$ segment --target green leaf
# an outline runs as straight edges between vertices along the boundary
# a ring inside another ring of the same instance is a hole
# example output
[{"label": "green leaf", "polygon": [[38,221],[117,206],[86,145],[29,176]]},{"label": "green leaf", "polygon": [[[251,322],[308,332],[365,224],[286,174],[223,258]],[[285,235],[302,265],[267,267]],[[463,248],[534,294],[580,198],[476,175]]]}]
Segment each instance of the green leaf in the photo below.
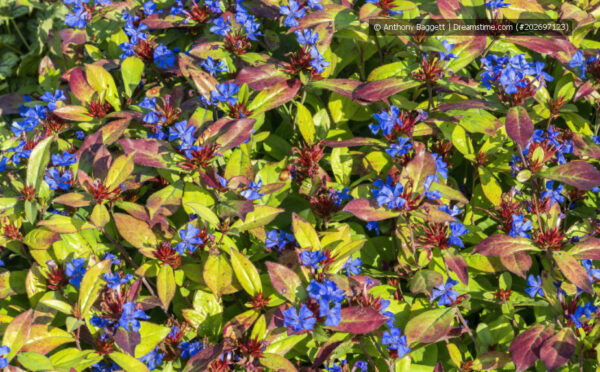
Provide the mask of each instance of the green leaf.
[{"label": "green leaf", "polygon": [[291,372],[298,371],[294,365],[291,361],[284,357],[277,354],[268,353],[264,353],[262,359],[261,357],[260,362],[263,366],[275,371],[286,371]]},{"label": "green leaf", "polygon": [[157,278],[157,290],[159,298],[167,310],[175,294],[177,288],[174,275],[173,268],[169,265],[163,264],[160,268]]},{"label": "green leaf", "polygon": [[293,232],[296,239],[301,248],[309,248],[312,250],[318,250],[321,248],[320,241],[316,232],[312,224],[308,222],[300,217],[294,212],[292,215],[292,222]]},{"label": "green leaf", "polygon": [[243,222],[241,219],[235,222],[231,227],[231,229],[235,229],[240,232],[252,229],[263,226],[269,223],[280,213],[284,211],[283,209],[273,207],[269,206],[260,205],[256,205],[253,211],[247,214]]},{"label": "green leaf", "polygon": [[34,318],[33,309],[28,309],[28,310],[18,315],[9,323],[4,332],[2,343],[3,346],[8,346],[10,349],[10,353],[4,356],[10,362],[13,357],[19,352],[25,343],[29,336]]},{"label": "green leaf", "polygon": [[117,111],[121,110],[120,104],[119,95],[113,78],[109,72],[99,65],[87,64],[86,63],[85,68],[87,80],[91,87],[93,87],[100,95],[104,94],[106,99],[113,107]]},{"label": "green leaf", "polygon": [[247,293],[254,297],[255,296],[262,291],[262,286],[259,274],[256,268],[249,259],[245,257],[242,253],[232,248],[230,249],[231,259],[231,263],[237,279]]},{"label": "green leaf", "polygon": [[330,161],[333,172],[337,182],[343,185],[347,185],[350,183],[350,179],[353,167],[353,158],[348,148],[346,147],[337,147],[332,150]]},{"label": "green leaf", "polygon": [[107,259],[98,263],[88,270],[83,277],[80,285],[79,298],[77,304],[78,313],[84,316],[89,316],[89,311],[96,300],[99,294],[105,285],[104,274],[107,273],[110,267],[111,260]]},{"label": "green leaf", "polygon": [[456,307],[449,307],[426,311],[409,320],[405,328],[408,344],[424,343],[435,343],[442,339],[447,333],[453,321],[456,311]]},{"label": "green leaf", "polygon": [[53,365],[49,358],[44,355],[38,353],[32,352],[21,352],[17,357],[17,359],[22,366],[31,371],[42,371],[55,369]]},{"label": "green leaf", "polygon": [[54,137],[51,136],[41,141],[35,146],[30,155],[27,167],[26,176],[26,185],[32,187],[37,191],[39,190],[46,166],[50,158],[50,146]]},{"label": "green leaf", "polygon": [[111,190],[115,189],[115,188],[120,186],[129,176],[133,172],[134,166],[134,157],[135,153],[130,153],[127,155],[122,155],[115,160],[108,171],[107,175],[104,181],[104,185],[106,186]]},{"label": "green leaf", "polygon": [[138,219],[126,214],[120,213],[115,213],[113,216],[119,234],[131,245],[139,249],[141,253],[151,258],[155,258],[152,253],[157,244],[157,241],[155,236],[149,225],[144,221]]},{"label": "green leaf", "polygon": [[144,69],[144,63],[140,59],[135,56],[132,56],[125,59],[122,63],[121,68],[121,72],[124,84],[125,92],[126,97],[131,97],[133,92],[140,82]]},{"label": "green leaf", "polygon": [[443,284],[443,276],[436,271],[432,270],[421,270],[414,274],[410,281],[410,291],[415,294],[422,293],[428,296],[430,296],[433,287]]},{"label": "green leaf", "polygon": [[218,298],[220,298],[226,288],[230,286],[233,280],[233,271],[231,266],[223,254],[218,255],[209,255],[209,256],[204,266],[203,277],[206,284],[214,295]]},{"label": "green leaf", "polygon": [[297,101],[297,119],[298,127],[302,136],[306,142],[310,145],[314,143],[315,139],[316,131],[311,112],[301,103]]},{"label": "green leaf", "polygon": [[180,205],[183,195],[183,179],[167,186],[151,195],[146,202],[146,205],[149,215],[151,221],[155,216],[158,212],[165,216],[169,216],[176,212]]},{"label": "green leaf", "polygon": [[120,352],[114,352],[108,355],[108,356],[121,367],[124,371],[129,372],[150,372],[146,365],[142,362],[131,356]]},{"label": "green leaf", "polygon": [[499,206],[501,202],[502,189],[498,181],[488,169],[483,167],[478,167],[479,174],[483,191],[488,200],[495,206]]},{"label": "green leaf", "polygon": [[97,227],[101,229],[110,221],[110,216],[108,210],[104,204],[96,204],[94,207],[90,216],[90,221]]},{"label": "green leaf", "polygon": [[149,353],[169,334],[171,330],[169,327],[149,322],[144,321],[140,321],[140,328],[139,333],[141,338],[141,342],[135,347],[135,357],[138,358],[142,357]]},{"label": "green leaf", "polygon": [[204,205],[197,202],[189,202],[183,204],[190,212],[199,216],[200,220],[209,222],[212,225],[216,227],[220,225],[220,221],[216,214],[209,208]]}]

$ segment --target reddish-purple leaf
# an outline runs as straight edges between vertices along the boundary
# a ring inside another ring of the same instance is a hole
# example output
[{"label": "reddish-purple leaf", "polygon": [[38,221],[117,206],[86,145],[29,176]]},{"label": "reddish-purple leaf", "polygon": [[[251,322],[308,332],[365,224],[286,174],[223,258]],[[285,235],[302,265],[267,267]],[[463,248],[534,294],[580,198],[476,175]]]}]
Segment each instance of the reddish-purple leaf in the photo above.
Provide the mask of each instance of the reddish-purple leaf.
[{"label": "reddish-purple leaf", "polygon": [[582,260],[587,259],[596,260],[600,260],[600,239],[594,238],[588,238],[583,241],[576,244],[569,252],[576,260]]},{"label": "reddish-purple leaf", "polygon": [[526,275],[532,264],[532,260],[530,255],[526,252],[521,252],[500,256],[500,261],[505,268],[511,272],[524,278],[526,278]]},{"label": "reddish-purple leaf", "polygon": [[505,38],[504,40],[524,47],[541,54],[549,55],[563,63],[568,63],[571,58],[578,50],[565,36],[556,36],[551,38],[547,38],[529,35],[525,36],[520,35],[518,36],[510,36]]},{"label": "reddish-purple leaf", "polygon": [[572,137],[573,147],[573,152],[576,156],[581,157],[587,157],[595,159],[600,159],[600,146],[596,145],[591,138],[582,135],[578,133],[573,133],[573,139]]},{"label": "reddish-purple leaf", "polygon": [[327,360],[330,356],[343,342],[339,341],[329,340],[320,348],[315,359],[313,363],[313,368],[320,368]]},{"label": "reddish-purple leaf", "polygon": [[154,139],[138,139],[134,140],[126,138],[117,142],[123,147],[124,152],[128,154],[135,151],[134,162],[137,164],[145,166],[160,168],[167,168],[167,160],[172,151],[165,143]]},{"label": "reddish-purple leaf", "polygon": [[91,121],[93,118],[89,114],[88,108],[81,106],[68,105],[64,106],[55,109],[53,113],[57,116],[63,119],[68,120],[74,121],[83,122]]},{"label": "reddish-purple leaf", "polygon": [[554,330],[552,326],[547,328],[542,324],[538,324],[521,333],[514,339],[509,348],[510,355],[515,365],[517,372],[525,370],[532,366],[540,357],[540,350],[544,342],[554,334]]},{"label": "reddish-purple leaf", "polygon": [[67,193],[53,199],[52,203],[58,203],[72,207],[76,208],[81,207],[86,207],[90,205],[93,199],[90,194],[86,194],[73,192],[71,193]]},{"label": "reddish-purple leaf", "polygon": [[208,346],[198,353],[191,358],[189,360],[185,366],[184,372],[199,371],[203,371],[208,370],[208,366],[215,360],[216,360],[220,357],[224,347],[223,343],[211,346]]},{"label": "reddish-purple leaf", "polygon": [[444,369],[441,361],[438,361],[435,366],[433,372],[444,372]]},{"label": "reddish-purple leaf", "polygon": [[503,234],[495,234],[480,242],[471,253],[478,253],[485,256],[501,256],[510,255],[519,252],[534,250],[538,250],[540,249],[533,245],[530,239],[518,237],[516,238]]},{"label": "reddish-purple leaf", "polygon": [[401,175],[400,180],[403,185],[412,184],[412,191],[420,193],[424,191],[424,184],[428,176],[435,175],[437,167],[436,166],[436,162],[431,154],[423,149],[421,149],[416,151],[416,155],[409,161],[403,169]]},{"label": "reddish-purple leaf", "polygon": [[233,120],[224,118],[217,121],[204,131],[203,135],[207,135],[206,139],[210,142],[215,142],[220,145],[219,150],[223,152],[240,145],[248,140],[251,136],[255,120],[248,118]]},{"label": "reddish-purple leaf", "polygon": [[296,78],[294,78],[276,84],[259,92],[253,100],[249,103],[247,108],[255,114],[268,111],[276,107],[278,107],[292,100],[296,95],[302,84],[300,80]]},{"label": "reddish-purple leaf", "polygon": [[272,262],[266,262],[265,264],[268,270],[272,285],[277,292],[290,301],[294,302],[296,295],[296,293],[303,284],[297,274],[289,268],[280,264]]},{"label": "reddish-purple leaf", "polygon": [[600,173],[594,166],[583,160],[576,160],[549,169],[543,170],[538,173],[539,176],[564,183],[585,191],[600,186]]},{"label": "reddish-purple leaf", "polygon": [[337,4],[325,4],[322,10],[314,11],[299,19],[299,25],[294,27],[289,27],[288,34],[296,31],[308,28],[324,23],[335,23],[335,19],[340,17],[344,17],[344,14],[339,13],[351,14],[351,10],[344,6]]},{"label": "reddish-purple leaf", "polygon": [[341,321],[337,327],[328,327],[336,331],[357,334],[364,334],[376,330],[387,321],[388,318],[371,308],[367,307],[352,306],[354,307],[342,308],[341,313]]},{"label": "reddish-purple leaf", "polygon": [[127,331],[126,332],[123,328],[119,328],[115,334],[114,339],[118,346],[125,352],[132,356],[136,355],[135,354],[135,349],[138,344],[140,344],[141,338],[139,332]]},{"label": "reddish-purple leaf", "polygon": [[576,349],[576,343],[577,341],[573,332],[570,328],[563,328],[553,336],[547,339],[543,344],[540,350],[540,358],[550,372],[555,370],[565,365],[574,354]]},{"label": "reddish-purple leaf", "polygon": [[264,65],[243,68],[238,74],[236,78],[236,85],[240,86],[246,83],[248,87],[254,90],[263,90],[286,80],[290,77],[273,64],[266,64]]},{"label": "reddish-purple leaf", "polygon": [[329,90],[351,99],[353,98],[353,93],[362,83],[361,81],[349,79],[325,79],[323,80],[311,81],[310,84],[311,87],[319,88]]},{"label": "reddish-purple leaf", "polygon": [[468,279],[469,281],[468,273],[468,269],[467,264],[464,258],[454,249],[447,249],[442,251],[445,264],[446,264],[449,269],[456,273],[460,281],[466,285],[468,285]]},{"label": "reddish-purple leaf", "polygon": [[343,210],[347,212],[351,213],[356,216],[356,217],[365,221],[378,221],[396,217],[400,215],[400,213],[395,211],[389,210],[382,207],[378,207],[374,200],[366,199],[356,199],[351,201],[345,206]]},{"label": "reddish-purple leaf", "polygon": [[493,102],[473,99],[474,100],[468,100],[450,103],[442,104],[436,107],[439,112],[444,112],[452,110],[482,109],[487,110],[497,110],[502,107],[502,106]]},{"label": "reddish-purple leaf", "polygon": [[354,92],[352,98],[359,103],[364,105],[386,99],[391,96],[402,91],[419,86],[422,83],[420,82],[405,78],[389,78],[387,79],[364,83],[357,87]]},{"label": "reddish-purple leaf", "polygon": [[461,9],[462,6],[458,0],[437,0],[438,8],[442,17],[450,19],[454,19],[459,18],[456,11]]},{"label": "reddish-purple leaf", "polygon": [[169,13],[165,12],[160,12],[151,15],[143,20],[142,19],[142,23],[146,24],[150,29],[166,29],[173,28],[177,27],[182,24],[182,22],[174,20]]},{"label": "reddish-purple leaf", "polygon": [[509,109],[505,122],[507,135],[523,149],[526,147],[534,132],[534,126],[525,108],[521,106],[514,106]]},{"label": "reddish-purple leaf", "polygon": [[74,96],[82,103],[89,103],[94,95],[95,91],[88,83],[86,79],[85,74],[82,70],[78,68],[74,68],[70,73],[69,80],[69,86]]},{"label": "reddish-purple leaf", "polygon": [[588,275],[585,269],[581,265],[579,261],[568,253],[566,252],[558,251],[553,253],[553,257],[559,269],[568,280],[579,288],[589,293],[593,293],[593,289]]}]

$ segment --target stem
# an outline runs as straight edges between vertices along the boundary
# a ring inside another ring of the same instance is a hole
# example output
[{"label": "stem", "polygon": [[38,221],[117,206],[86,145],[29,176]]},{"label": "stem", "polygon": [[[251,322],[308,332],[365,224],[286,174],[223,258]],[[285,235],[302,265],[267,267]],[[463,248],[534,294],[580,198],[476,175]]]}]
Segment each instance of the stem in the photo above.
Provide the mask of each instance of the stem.
[{"label": "stem", "polygon": [[480,353],[480,347],[473,334],[472,331],[466,322],[460,311],[459,311],[457,307],[457,311],[456,313],[458,318],[460,322],[467,331],[467,332],[470,336],[476,348],[478,353]]},{"label": "stem", "polygon": [[384,62],[384,57],[378,38],[378,34],[374,29],[373,31],[375,43],[377,47],[378,53],[380,58],[380,62],[383,66]]},{"label": "stem", "polygon": [[393,367],[390,361],[385,355],[381,349],[379,345],[374,338],[372,334],[369,333],[369,336],[371,341],[375,346],[379,353],[386,362],[390,371],[394,370],[393,369]]},{"label": "stem", "polygon": [[377,367],[369,353],[367,351],[361,339],[359,339],[359,344],[363,352],[367,358],[369,362],[373,368],[375,372],[379,372],[379,371]]},{"label": "stem", "polygon": [[29,49],[30,47],[29,43],[26,40],[20,30],[13,17],[11,20],[18,35],[27,48]]}]

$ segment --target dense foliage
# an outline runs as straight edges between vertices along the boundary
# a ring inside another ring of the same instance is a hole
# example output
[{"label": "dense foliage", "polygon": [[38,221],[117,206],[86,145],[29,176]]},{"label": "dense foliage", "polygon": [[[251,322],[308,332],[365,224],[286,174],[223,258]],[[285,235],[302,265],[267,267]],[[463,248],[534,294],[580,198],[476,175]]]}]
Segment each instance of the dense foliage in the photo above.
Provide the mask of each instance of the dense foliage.
[{"label": "dense foliage", "polygon": [[[600,225],[598,160],[600,156],[600,3],[596,0],[443,0],[435,1],[349,0],[189,0],[66,0],[62,2],[0,1],[0,213],[0,369],[42,371],[229,371],[346,371],[597,370],[600,360]],[[417,18],[478,19],[501,25],[516,19],[570,21],[571,29],[530,35],[491,32],[468,35],[395,34],[378,31],[368,21]]]}]

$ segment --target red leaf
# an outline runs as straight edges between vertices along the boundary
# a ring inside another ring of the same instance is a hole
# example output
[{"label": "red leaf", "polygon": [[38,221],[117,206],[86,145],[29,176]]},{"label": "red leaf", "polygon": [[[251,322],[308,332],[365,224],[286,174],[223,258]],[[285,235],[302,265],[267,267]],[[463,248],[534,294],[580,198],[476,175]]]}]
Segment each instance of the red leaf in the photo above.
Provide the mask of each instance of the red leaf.
[{"label": "red leaf", "polygon": [[351,201],[345,206],[343,210],[350,213],[354,214],[356,217],[365,221],[378,221],[396,217],[401,213],[386,209],[382,207],[378,207],[374,200],[366,199],[356,199]]},{"label": "red leaf", "polygon": [[558,251],[553,253],[553,257],[559,269],[568,280],[579,288],[591,294],[594,293],[589,277],[585,269],[581,266],[580,262],[568,253],[566,252]]},{"label": "red leaf", "polygon": [[182,22],[177,22],[173,20],[168,20],[165,18],[173,18],[167,13],[155,13],[144,19],[142,23],[146,24],[150,29],[167,29],[177,27]]},{"label": "red leaf", "polygon": [[543,177],[570,185],[582,190],[589,190],[600,185],[600,172],[592,165],[582,160],[576,160],[565,164],[541,171],[537,174]]},{"label": "red leaf", "polygon": [[341,314],[342,320],[337,327],[328,327],[339,332],[344,332],[356,334],[364,334],[376,330],[387,321],[387,317],[381,314],[377,311],[371,308],[361,307],[355,306],[341,309]]},{"label": "red leaf", "polygon": [[526,147],[534,132],[534,126],[527,113],[526,109],[521,106],[510,107],[507,115],[505,123],[508,136],[522,148]]},{"label": "red leaf", "polygon": [[532,264],[532,260],[530,255],[526,252],[515,252],[517,253],[506,255],[500,256],[500,260],[502,264],[505,268],[511,272],[524,278],[526,278],[526,275]]},{"label": "red leaf", "polygon": [[540,358],[550,372],[551,371],[555,370],[566,364],[574,354],[576,349],[576,339],[571,328],[563,328],[556,334],[545,341],[540,350]]},{"label": "red leaf", "polygon": [[530,250],[540,250],[534,246],[530,240],[526,238],[514,238],[508,235],[502,234],[495,234],[481,241],[473,250],[472,253],[478,253],[485,256],[504,256],[513,254],[518,252],[522,252]]},{"label": "red leaf", "polygon": [[302,285],[301,280],[295,272],[289,268],[283,265],[272,262],[266,262],[265,264],[268,270],[269,276],[274,289],[285,298],[293,302],[295,298],[298,287]]},{"label": "red leaf", "polygon": [[123,149],[127,155],[128,154],[135,151],[134,162],[140,165],[159,168],[167,168],[167,162],[165,158],[172,150],[163,142],[153,139],[139,139],[133,140],[126,138],[117,142],[123,147]]},{"label": "red leaf", "polygon": [[253,90],[263,90],[288,79],[287,75],[276,67],[278,66],[272,64],[259,65],[261,66],[243,68],[238,74],[235,82],[239,87],[245,83]]},{"label": "red leaf", "polygon": [[545,38],[537,36],[528,35],[526,36],[511,36],[504,39],[504,40],[524,47],[539,53],[549,55],[563,63],[568,63],[572,56],[577,52],[577,48],[564,36],[556,36],[552,38]]},{"label": "red leaf", "polygon": [[338,347],[344,342],[340,341],[335,341],[329,340],[320,348],[318,353],[313,363],[313,368],[317,368],[321,367],[335,350]]},{"label": "red leaf", "polygon": [[206,129],[203,134],[209,134],[205,138],[212,142],[211,137],[214,137],[214,142],[220,145],[219,151],[226,151],[239,145],[247,141],[251,136],[255,120],[248,118],[233,120],[225,118],[219,120]]},{"label": "red leaf", "polygon": [[459,254],[449,249],[444,251],[443,250],[444,261],[447,266],[451,270],[456,273],[460,281],[466,285],[468,285],[468,269],[467,264],[464,258]]},{"label": "red leaf", "polygon": [[452,110],[482,109],[487,110],[497,110],[502,107],[495,103],[487,101],[479,100],[468,100],[451,103],[442,104],[437,107],[437,111],[444,112]]},{"label": "red leaf", "polygon": [[600,239],[594,238],[589,238],[584,241],[577,243],[569,252],[575,259],[580,260],[589,259],[596,260],[600,260]]},{"label": "red leaf", "polygon": [[317,88],[326,89],[332,91],[348,98],[353,98],[353,93],[362,83],[361,81],[349,79],[323,79],[325,80],[311,81],[310,86]]},{"label": "red leaf", "polygon": [[544,342],[552,336],[554,332],[553,327],[546,328],[546,326],[542,324],[537,324],[519,335],[514,339],[509,348],[510,355],[516,367],[516,371],[519,372],[531,367],[540,357],[540,350]]},{"label": "red leaf", "polygon": [[88,83],[85,76],[84,72],[79,68],[75,68],[70,72],[69,81],[69,86],[73,94],[80,102],[85,103],[90,102],[95,91]]},{"label": "red leaf", "polygon": [[419,86],[421,83],[416,81],[404,78],[389,78],[387,79],[365,83],[357,87],[353,94],[353,99],[359,103],[364,105],[385,99],[395,94],[405,90]]}]

